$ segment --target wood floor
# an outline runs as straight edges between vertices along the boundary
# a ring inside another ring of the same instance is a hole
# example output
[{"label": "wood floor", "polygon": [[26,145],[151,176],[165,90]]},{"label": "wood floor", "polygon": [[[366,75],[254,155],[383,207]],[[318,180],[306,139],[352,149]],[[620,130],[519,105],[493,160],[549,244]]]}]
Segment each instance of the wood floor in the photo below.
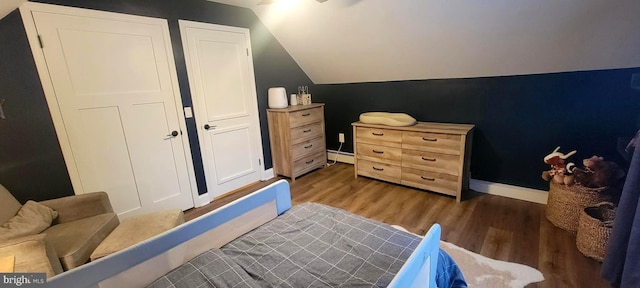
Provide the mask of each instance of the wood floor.
[{"label": "wood floor", "polygon": [[[469,191],[467,200],[457,204],[454,198],[362,177],[354,178],[353,165],[339,163],[331,167],[318,170],[296,179],[291,185],[292,201],[294,205],[304,202],[317,202],[344,209],[354,213],[390,224],[400,225],[417,234],[424,234],[432,224],[439,223],[442,227],[442,235],[441,239],[472,251],[492,258],[525,264],[538,269],[544,274],[545,281],[527,287],[610,287],[600,276],[600,263],[584,256],[576,249],[575,236],[552,225],[544,216],[545,205]],[[192,219],[209,211],[274,182],[279,179],[274,179],[247,187],[203,207],[190,210],[184,213],[187,220]]]}]

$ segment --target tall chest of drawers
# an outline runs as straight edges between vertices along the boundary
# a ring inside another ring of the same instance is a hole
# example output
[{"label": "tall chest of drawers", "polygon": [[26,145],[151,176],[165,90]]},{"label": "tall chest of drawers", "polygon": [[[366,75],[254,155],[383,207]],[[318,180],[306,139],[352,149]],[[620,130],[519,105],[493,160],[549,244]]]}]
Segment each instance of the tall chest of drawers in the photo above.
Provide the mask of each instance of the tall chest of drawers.
[{"label": "tall chest of drawers", "polygon": [[315,169],[324,167],[327,159],[325,141],[324,103],[314,103],[309,105],[298,105],[280,109],[267,109],[268,126],[274,170],[275,174],[290,177],[294,182],[296,177],[309,172]]},{"label": "tall chest of drawers", "polygon": [[454,196],[460,203],[462,191],[468,189],[473,125],[421,122],[415,125],[406,127],[397,127],[353,122],[355,170],[355,177],[359,175]]}]

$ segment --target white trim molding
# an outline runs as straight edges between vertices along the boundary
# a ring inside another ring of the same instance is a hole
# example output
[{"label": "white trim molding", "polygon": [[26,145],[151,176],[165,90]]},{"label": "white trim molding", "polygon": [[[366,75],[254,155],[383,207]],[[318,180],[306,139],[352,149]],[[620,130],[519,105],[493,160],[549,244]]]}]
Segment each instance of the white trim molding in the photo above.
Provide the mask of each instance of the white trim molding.
[{"label": "white trim molding", "polygon": [[471,179],[469,184],[471,189],[478,192],[505,197],[521,200],[547,205],[548,192],[546,191],[523,187],[499,183],[490,182],[476,179]]},{"label": "white trim molding", "polygon": [[[211,193],[206,192],[206,193],[201,194],[194,198],[194,202],[195,208],[198,208],[206,205],[214,201],[214,198]],[[260,181],[266,181],[271,179],[275,177],[274,170],[273,168],[272,168],[264,170],[260,172],[263,177]]]},{"label": "white trim molding", "polygon": [[327,155],[328,161],[335,161],[343,163],[352,164],[354,164],[354,155],[353,153],[345,152],[339,152],[335,150],[327,150]]},{"label": "white trim molding", "polygon": [[194,199],[194,208],[197,208],[202,207],[212,202],[213,200],[212,194],[210,193],[205,193],[200,195],[199,195],[195,198]]},{"label": "white trim molding", "polygon": [[[510,198],[547,205],[548,192],[546,191],[523,187],[474,179],[470,179],[469,185],[471,189],[478,192]],[[337,156],[337,161],[343,163],[354,164],[354,154],[346,152],[339,152]],[[327,150],[328,160],[335,161],[337,151],[333,150]]]},{"label": "white trim molding", "polygon": [[275,177],[274,169],[272,168],[271,168],[263,171],[262,175],[263,175],[262,181],[266,181],[271,179]]}]

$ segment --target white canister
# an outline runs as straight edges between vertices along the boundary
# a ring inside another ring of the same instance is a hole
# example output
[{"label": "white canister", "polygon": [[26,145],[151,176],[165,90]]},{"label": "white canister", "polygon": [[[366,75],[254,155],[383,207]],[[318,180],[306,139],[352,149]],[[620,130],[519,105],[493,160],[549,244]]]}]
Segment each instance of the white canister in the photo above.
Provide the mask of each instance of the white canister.
[{"label": "white canister", "polygon": [[284,87],[274,87],[268,89],[268,104],[269,108],[285,108],[289,105],[288,104],[286,93],[286,91]]},{"label": "white canister", "polygon": [[290,105],[293,106],[298,105],[298,100],[297,102],[298,95],[296,94],[291,94],[290,97]]}]

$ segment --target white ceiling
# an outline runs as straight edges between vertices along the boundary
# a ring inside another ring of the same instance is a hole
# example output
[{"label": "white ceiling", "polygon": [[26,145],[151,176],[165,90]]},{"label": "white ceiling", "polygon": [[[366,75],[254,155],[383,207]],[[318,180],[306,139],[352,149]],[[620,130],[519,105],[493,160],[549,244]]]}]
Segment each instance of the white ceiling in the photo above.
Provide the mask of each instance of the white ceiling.
[{"label": "white ceiling", "polygon": [[0,0],[0,19],[2,18],[18,7],[19,7],[21,3],[28,1],[26,0]]},{"label": "white ceiling", "polygon": [[522,1],[500,0],[469,1],[423,0],[330,0],[321,4],[313,0],[279,0],[286,3],[255,5],[261,0],[210,0],[252,9],[255,13],[312,80],[315,84],[446,78],[457,78],[541,73],[633,67],[640,67],[640,0],[607,1],[597,0],[528,0]]},{"label": "white ceiling", "polygon": [[[249,8],[255,13],[311,79],[315,84],[425,79],[478,77],[635,67],[640,67],[640,0],[603,1],[599,0],[529,0],[519,1],[505,0],[463,1],[429,0],[329,0],[322,4],[312,0],[286,0],[270,5],[256,5],[262,0],[214,0],[218,2]],[[0,0],[0,18],[19,6],[24,0]]]}]

